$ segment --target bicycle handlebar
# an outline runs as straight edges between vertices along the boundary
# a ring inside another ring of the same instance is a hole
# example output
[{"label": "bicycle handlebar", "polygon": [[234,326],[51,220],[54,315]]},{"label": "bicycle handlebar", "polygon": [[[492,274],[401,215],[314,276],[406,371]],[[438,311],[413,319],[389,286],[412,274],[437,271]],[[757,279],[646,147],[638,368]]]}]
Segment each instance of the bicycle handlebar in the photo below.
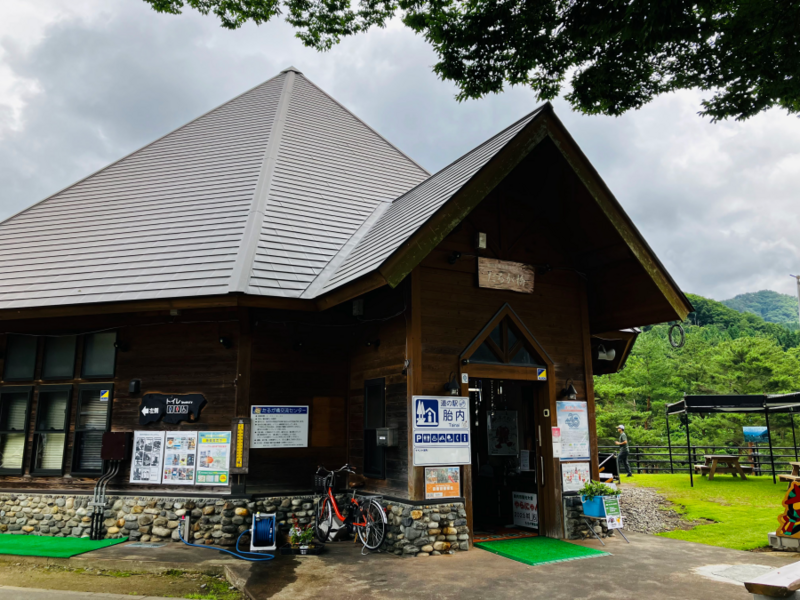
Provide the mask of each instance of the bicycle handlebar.
[{"label": "bicycle handlebar", "polygon": [[355,469],[352,465],[346,464],[338,470],[331,471],[320,465],[318,467],[318,473],[320,470],[328,473],[338,473],[344,471],[352,474],[356,474]]}]

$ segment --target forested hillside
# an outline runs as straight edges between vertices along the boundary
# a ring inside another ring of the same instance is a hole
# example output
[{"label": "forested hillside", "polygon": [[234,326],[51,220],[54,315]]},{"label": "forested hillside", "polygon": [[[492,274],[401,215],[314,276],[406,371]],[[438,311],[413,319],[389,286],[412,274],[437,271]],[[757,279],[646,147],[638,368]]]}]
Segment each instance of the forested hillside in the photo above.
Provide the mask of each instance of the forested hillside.
[{"label": "forested hillside", "polygon": [[[598,400],[597,424],[600,444],[609,444],[615,437],[615,426],[620,423],[625,424],[632,444],[666,445],[665,405],[680,400],[684,394],[727,394],[782,393],[800,390],[800,332],[769,322],[754,314],[739,312],[716,301],[688,294],[696,310],[683,324],[686,331],[686,342],[683,348],[673,349],[667,338],[668,324],[646,328],[639,337],[625,367],[620,373],[595,377],[595,393]],[[693,418],[691,428],[693,442],[720,445],[743,442],[742,427],[746,425],[764,425],[763,416],[735,415],[709,415],[703,418]],[[776,415],[772,421],[774,438],[792,443],[789,415]],[[672,432],[680,437],[684,431],[675,417],[672,421]],[[800,416],[797,424],[800,431]]]},{"label": "forested hillside", "polygon": [[798,302],[797,297],[768,290],[763,290],[758,292],[738,295],[731,299],[722,301],[723,304],[740,312],[750,312],[762,317],[765,321],[773,323],[798,325]]}]

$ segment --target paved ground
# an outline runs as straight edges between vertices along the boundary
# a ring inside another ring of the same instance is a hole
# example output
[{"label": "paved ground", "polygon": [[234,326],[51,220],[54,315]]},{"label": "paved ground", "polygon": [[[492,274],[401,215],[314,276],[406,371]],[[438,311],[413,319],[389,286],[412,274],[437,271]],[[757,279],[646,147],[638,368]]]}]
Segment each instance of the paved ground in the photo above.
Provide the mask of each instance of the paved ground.
[{"label": "paved ground", "polygon": [[[229,578],[246,584],[245,594],[255,600],[269,599],[315,600],[321,597],[331,600],[366,598],[396,600],[514,598],[553,600],[643,598],[650,600],[725,599],[752,599],[740,582],[735,582],[738,568],[750,573],[759,572],[758,565],[776,568],[800,559],[798,555],[742,552],[642,534],[630,534],[630,546],[620,539],[608,539],[605,549],[595,540],[578,543],[608,551],[614,555],[533,567],[500,557],[479,549],[450,556],[405,559],[388,555],[361,556],[359,547],[349,543],[329,544],[330,552],[318,557],[277,557],[273,563],[228,566]],[[731,570],[729,565],[743,565]]]},{"label": "paved ground", "polygon": [[5,586],[0,586],[0,597],[4,600],[53,600],[56,598],[67,600],[80,600],[84,599],[93,600],[171,600],[165,597],[145,596],[137,596],[113,594],[80,592],[70,592],[60,591],[31,589]]}]

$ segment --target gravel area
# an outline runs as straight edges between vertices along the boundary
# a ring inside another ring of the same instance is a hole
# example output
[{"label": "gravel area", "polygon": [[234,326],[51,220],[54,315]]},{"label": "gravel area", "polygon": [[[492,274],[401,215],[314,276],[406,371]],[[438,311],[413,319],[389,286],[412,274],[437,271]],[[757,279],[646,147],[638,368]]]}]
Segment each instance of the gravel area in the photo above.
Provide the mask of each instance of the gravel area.
[{"label": "gravel area", "polygon": [[622,493],[620,497],[620,503],[623,516],[625,529],[641,533],[651,534],[691,527],[697,524],[683,520],[679,514],[673,509],[672,504],[665,499],[654,489],[627,485],[622,487]]}]

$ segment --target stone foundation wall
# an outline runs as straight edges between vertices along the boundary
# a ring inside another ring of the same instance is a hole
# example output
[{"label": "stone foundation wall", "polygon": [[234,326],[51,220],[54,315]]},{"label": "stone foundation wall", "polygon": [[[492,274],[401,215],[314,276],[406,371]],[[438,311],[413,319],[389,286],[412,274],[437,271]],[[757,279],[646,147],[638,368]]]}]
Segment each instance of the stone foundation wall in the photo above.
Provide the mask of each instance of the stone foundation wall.
[{"label": "stone foundation wall", "polygon": [[[582,509],[582,503],[580,497],[576,496],[566,496],[563,498],[565,521],[565,527],[566,539],[570,539],[574,540],[592,537],[589,531],[589,527],[580,516]],[[590,521],[594,528],[595,533],[601,538],[613,536],[615,531],[608,529],[605,521]]]},{"label": "stone foundation wall", "polygon": [[412,506],[394,502],[384,501],[383,504],[387,511],[388,530],[384,547],[385,551],[404,556],[433,556],[443,554],[452,554],[458,551],[465,551],[469,549],[470,532],[467,524],[465,507],[463,503]]}]

